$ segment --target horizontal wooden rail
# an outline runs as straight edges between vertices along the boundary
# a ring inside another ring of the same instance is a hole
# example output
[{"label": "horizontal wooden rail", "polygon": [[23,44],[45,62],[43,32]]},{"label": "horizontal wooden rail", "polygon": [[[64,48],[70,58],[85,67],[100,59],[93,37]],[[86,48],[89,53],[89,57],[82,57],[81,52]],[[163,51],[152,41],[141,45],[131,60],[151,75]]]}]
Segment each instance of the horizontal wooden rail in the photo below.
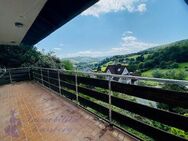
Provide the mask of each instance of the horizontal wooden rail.
[{"label": "horizontal wooden rail", "polygon": [[76,90],[76,86],[73,84],[67,83],[69,82],[62,81],[60,82],[61,86],[62,87],[66,87],[67,88],[75,91]]},{"label": "horizontal wooden rail", "polygon": [[181,129],[186,130],[188,131],[188,117],[183,116],[173,113],[165,111],[158,109],[153,108],[140,104],[129,101],[115,97],[112,97],[112,105],[113,105],[118,107],[129,111],[140,115],[151,119],[168,125],[171,126],[176,127]]},{"label": "horizontal wooden rail", "polygon": [[83,94],[96,99],[104,102],[108,103],[109,99],[109,96],[106,94],[101,93],[94,90],[93,90],[86,88],[82,87],[78,87],[78,89],[79,93],[83,93]]},{"label": "horizontal wooden rail", "polygon": [[122,124],[126,125],[138,131],[155,139],[155,140],[162,141],[186,141],[186,139],[179,137],[176,136],[169,133],[156,128],[141,122],[133,119],[117,112],[113,111],[112,112],[112,119],[116,120],[117,121],[121,124]]},{"label": "horizontal wooden rail", "polygon": [[70,81],[75,81],[75,76],[71,75],[67,75],[67,74],[60,73],[60,80],[62,80],[67,81],[65,80]]},{"label": "horizontal wooden rail", "polygon": [[61,94],[68,98],[72,100],[76,100],[76,95],[62,88],[61,90]]},{"label": "horizontal wooden rail", "polygon": [[79,102],[81,105],[89,107],[95,110],[108,117],[108,112],[109,112],[108,108],[105,107],[99,104],[95,103],[92,101],[91,101],[79,96],[78,100],[79,98]]},{"label": "horizontal wooden rail", "polygon": [[161,89],[157,88],[146,87],[142,86],[133,85],[125,84],[117,82],[113,82],[111,83],[112,87],[112,91],[123,93],[129,95],[134,96],[145,99],[150,100],[167,104],[174,105],[186,108],[188,108],[188,93],[178,92],[166,90]]},{"label": "horizontal wooden rail", "polygon": [[78,83],[82,83],[82,84],[94,86],[102,88],[108,89],[108,81],[106,80],[102,80],[93,78],[83,77],[78,77]]}]

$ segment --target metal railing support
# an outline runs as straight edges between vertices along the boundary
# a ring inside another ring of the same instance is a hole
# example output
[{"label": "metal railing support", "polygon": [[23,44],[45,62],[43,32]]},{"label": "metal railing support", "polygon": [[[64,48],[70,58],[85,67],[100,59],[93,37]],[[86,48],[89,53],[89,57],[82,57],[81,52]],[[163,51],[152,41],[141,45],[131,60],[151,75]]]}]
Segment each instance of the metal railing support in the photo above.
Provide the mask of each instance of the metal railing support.
[{"label": "metal railing support", "polygon": [[40,69],[41,73],[41,77],[42,85],[44,85],[43,80],[42,68]]},{"label": "metal railing support", "polygon": [[11,84],[12,82],[11,70],[9,70],[9,74],[10,82]]},{"label": "metal railing support", "polygon": [[[49,70],[47,70],[47,73],[48,83],[50,83],[49,76]],[[49,86],[49,88],[51,88],[50,84],[48,84]]]},{"label": "metal railing support", "polygon": [[75,80],[76,92],[76,98],[77,104],[79,104],[78,93],[78,82],[77,77],[78,79],[77,68],[75,71]]},{"label": "metal railing support", "polygon": [[31,76],[30,69],[29,67],[28,70],[29,80],[31,80]]},{"label": "metal railing support", "polygon": [[59,90],[59,95],[61,95],[61,87],[60,76],[60,72],[61,71],[57,70],[58,74],[58,78]]},{"label": "metal railing support", "polygon": [[112,76],[109,76],[108,84],[108,88],[109,92],[108,90],[109,100],[109,120],[111,124],[112,121],[112,108],[111,99],[112,93],[111,86]]}]

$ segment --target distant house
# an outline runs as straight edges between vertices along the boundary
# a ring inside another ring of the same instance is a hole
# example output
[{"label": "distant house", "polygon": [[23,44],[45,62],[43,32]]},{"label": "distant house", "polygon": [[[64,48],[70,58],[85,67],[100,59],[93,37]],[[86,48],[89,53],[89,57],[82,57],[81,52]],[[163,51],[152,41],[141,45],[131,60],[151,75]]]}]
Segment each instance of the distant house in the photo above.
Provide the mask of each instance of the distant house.
[{"label": "distant house", "polygon": [[[105,73],[110,74],[125,75],[130,75],[130,74],[127,68],[125,68],[127,67],[120,64],[116,64],[118,65],[108,65],[105,71]],[[114,77],[112,78],[115,82],[116,81],[129,84],[135,84],[135,81],[134,81],[129,78],[122,78]],[[108,80],[109,80],[109,77],[105,78]]]}]

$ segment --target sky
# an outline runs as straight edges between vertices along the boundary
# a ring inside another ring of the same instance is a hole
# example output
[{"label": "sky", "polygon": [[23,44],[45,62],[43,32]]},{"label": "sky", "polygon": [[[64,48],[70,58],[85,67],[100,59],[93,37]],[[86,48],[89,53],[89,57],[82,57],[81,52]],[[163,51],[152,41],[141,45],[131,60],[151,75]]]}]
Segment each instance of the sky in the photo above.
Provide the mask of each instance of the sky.
[{"label": "sky", "polygon": [[100,1],[79,15],[69,22],[64,25],[53,33],[35,45],[40,51],[42,50],[45,52],[54,52],[57,57],[64,58],[75,57],[79,56],[90,57],[100,57],[118,55],[134,53],[139,51],[160,45],[184,39],[188,39],[188,7],[183,0],[100,0]]}]

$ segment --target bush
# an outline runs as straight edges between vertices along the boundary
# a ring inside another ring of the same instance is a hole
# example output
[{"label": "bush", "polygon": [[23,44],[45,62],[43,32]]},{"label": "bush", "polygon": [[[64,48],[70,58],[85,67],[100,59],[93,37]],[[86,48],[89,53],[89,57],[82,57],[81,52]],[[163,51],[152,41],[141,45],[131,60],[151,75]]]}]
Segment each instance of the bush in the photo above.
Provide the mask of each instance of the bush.
[{"label": "bush", "polygon": [[171,70],[173,71],[169,71],[165,73],[165,77],[171,79],[173,79],[184,80],[186,75],[184,71],[179,71]]},{"label": "bush", "polygon": [[127,66],[127,67],[130,73],[131,72],[135,72],[137,70],[138,66],[135,64],[131,64]]},{"label": "bush", "polygon": [[163,69],[166,68],[166,62],[162,61],[159,65],[159,67]]},{"label": "bush", "polygon": [[143,65],[144,68],[149,69],[153,68],[155,64],[154,64],[152,60],[147,60],[149,61],[146,61]]},{"label": "bush", "polygon": [[173,63],[168,67],[172,69],[174,68],[178,68],[178,63],[175,62]]},{"label": "bush", "polygon": [[141,62],[138,64],[138,68],[141,69],[143,68],[143,62]]},{"label": "bush", "polygon": [[152,76],[156,78],[160,78],[164,77],[164,75],[161,71],[160,73],[160,70],[156,70],[152,72]]},{"label": "bush", "polygon": [[153,71],[152,76],[157,78],[161,78],[174,79],[181,80],[185,80],[186,75],[184,71],[179,71],[171,70],[164,73],[163,74],[160,70],[156,69],[158,70]]}]

